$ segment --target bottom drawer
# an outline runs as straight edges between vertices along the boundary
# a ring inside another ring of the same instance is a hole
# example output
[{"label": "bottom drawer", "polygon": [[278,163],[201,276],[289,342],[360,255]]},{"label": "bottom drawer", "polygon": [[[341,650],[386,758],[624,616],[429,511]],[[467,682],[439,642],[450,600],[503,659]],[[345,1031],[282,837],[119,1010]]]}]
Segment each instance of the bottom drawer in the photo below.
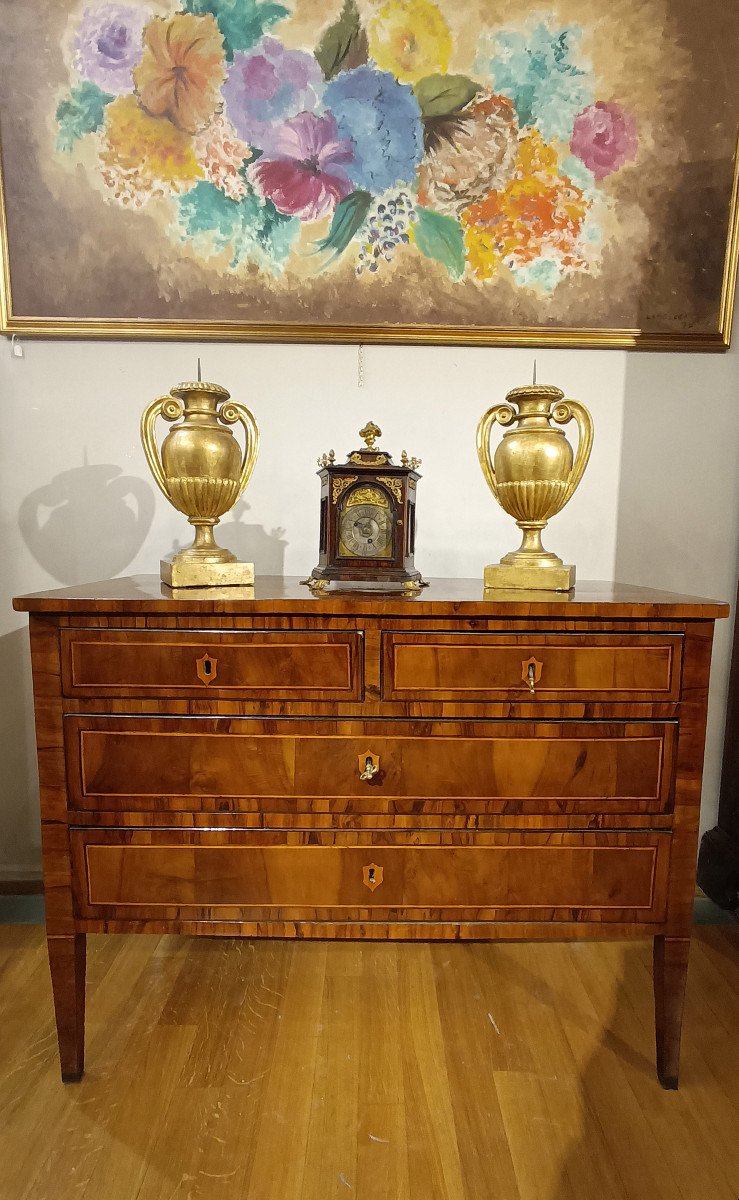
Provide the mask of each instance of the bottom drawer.
[{"label": "bottom drawer", "polygon": [[560,833],[502,832],[467,835],[440,833],[376,835],[339,833],[149,830],[91,830],[78,828],[71,831],[78,915],[85,917],[286,920],[546,920],[659,921],[664,919],[670,835],[657,833]]}]

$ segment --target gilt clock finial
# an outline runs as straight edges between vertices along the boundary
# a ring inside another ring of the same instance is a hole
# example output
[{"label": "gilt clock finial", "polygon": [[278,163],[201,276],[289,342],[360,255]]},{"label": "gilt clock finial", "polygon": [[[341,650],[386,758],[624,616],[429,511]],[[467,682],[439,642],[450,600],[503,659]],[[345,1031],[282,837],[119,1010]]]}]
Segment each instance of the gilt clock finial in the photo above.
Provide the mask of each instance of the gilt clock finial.
[{"label": "gilt clock finial", "polygon": [[375,440],[382,435],[382,431],[374,422],[370,421],[359,431],[359,436],[364,439],[368,448],[373,450]]}]

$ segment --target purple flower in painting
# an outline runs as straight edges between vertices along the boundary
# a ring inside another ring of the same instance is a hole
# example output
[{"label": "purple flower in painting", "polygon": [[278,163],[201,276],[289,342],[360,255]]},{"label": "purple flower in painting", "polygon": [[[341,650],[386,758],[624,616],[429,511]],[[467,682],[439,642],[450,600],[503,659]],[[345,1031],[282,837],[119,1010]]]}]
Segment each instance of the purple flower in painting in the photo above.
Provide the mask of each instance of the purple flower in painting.
[{"label": "purple flower in painting", "polygon": [[340,140],[335,119],[330,113],[320,117],[312,113],[302,112],[276,129],[273,141],[273,151],[259,159],[249,170],[250,180],[262,198],[271,200],[278,212],[308,221],[317,219],[332,211],[338,202],[352,191],[352,183],[343,167],[353,159],[351,142]]},{"label": "purple flower in painting", "polygon": [[340,137],[351,139],[354,146],[354,159],[348,171],[356,188],[379,194],[400,183],[409,183],[414,180],[416,169],[424,155],[423,132],[420,108],[412,88],[397,81],[392,74],[369,65],[363,65],[354,69],[341,72],[327,84],[324,96],[326,107],[335,114]]},{"label": "purple flower in painting", "polygon": [[637,134],[634,119],[618,104],[598,101],[583,110],[576,116],[569,148],[593,174],[598,181],[602,179],[636,157],[637,147]]},{"label": "purple flower in painting", "polygon": [[83,79],[93,83],[109,94],[121,95],[133,91],[132,69],[137,66],[143,56],[143,31],[152,14],[140,5],[112,3],[96,8],[85,8],[76,36],[74,46],[74,66]]},{"label": "purple flower in painting", "polygon": [[273,148],[275,127],[298,113],[316,110],[323,88],[323,74],[314,56],[303,51],[286,49],[276,38],[264,37],[251,51],[235,53],[222,89],[228,117],[239,136],[252,146],[267,152]]}]

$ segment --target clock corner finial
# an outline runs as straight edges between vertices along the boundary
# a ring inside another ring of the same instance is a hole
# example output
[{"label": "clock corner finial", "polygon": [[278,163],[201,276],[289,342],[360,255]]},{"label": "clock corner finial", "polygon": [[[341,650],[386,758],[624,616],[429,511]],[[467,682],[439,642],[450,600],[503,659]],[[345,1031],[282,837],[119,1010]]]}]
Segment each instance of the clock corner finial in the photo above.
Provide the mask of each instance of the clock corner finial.
[{"label": "clock corner finial", "polygon": [[370,421],[359,431],[359,435],[365,440],[368,449],[374,449],[375,440],[382,435],[382,431],[374,422]]}]

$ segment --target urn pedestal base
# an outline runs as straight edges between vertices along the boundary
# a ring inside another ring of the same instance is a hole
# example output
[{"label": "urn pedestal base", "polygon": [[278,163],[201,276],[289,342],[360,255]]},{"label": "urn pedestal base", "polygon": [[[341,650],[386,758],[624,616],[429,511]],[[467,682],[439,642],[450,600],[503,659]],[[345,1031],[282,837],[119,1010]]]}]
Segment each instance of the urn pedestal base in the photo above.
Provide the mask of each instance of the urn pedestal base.
[{"label": "urn pedestal base", "polygon": [[496,564],[489,565],[484,568],[484,588],[490,589],[567,592],[575,586],[576,566],[563,564],[548,566],[543,565],[529,566],[500,562]]},{"label": "urn pedestal base", "polygon": [[162,581],[171,588],[208,588],[253,586],[254,582],[254,564],[235,561],[218,563],[184,559],[180,559],[176,555],[160,560],[160,573]]}]

